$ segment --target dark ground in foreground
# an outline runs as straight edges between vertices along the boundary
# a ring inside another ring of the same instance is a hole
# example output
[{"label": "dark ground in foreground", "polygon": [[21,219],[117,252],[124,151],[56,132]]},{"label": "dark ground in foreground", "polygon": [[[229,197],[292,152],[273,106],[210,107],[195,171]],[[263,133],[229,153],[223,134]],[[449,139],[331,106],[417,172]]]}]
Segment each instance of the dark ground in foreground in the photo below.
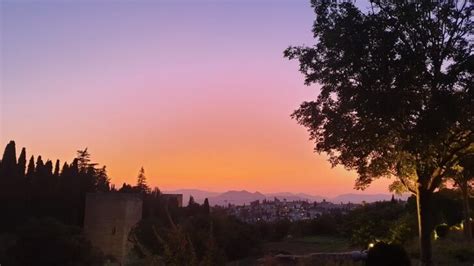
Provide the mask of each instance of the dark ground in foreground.
[{"label": "dark ground in foreground", "polygon": [[[290,238],[276,242],[265,242],[263,248],[264,254],[263,258],[250,258],[234,262],[228,263],[229,266],[274,265],[269,258],[273,255],[280,254],[302,255],[311,253],[328,252],[328,253],[339,252],[358,251],[363,250],[363,248],[351,246],[347,239],[327,236],[313,236],[301,238]],[[459,235],[454,234],[446,239],[438,239],[433,241],[433,258],[436,266],[470,266],[474,265],[474,241],[466,241]],[[414,238],[414,240],[406,244],[405,248],[412,259],[412,265],[416,266],[419,262],[417,258],[419,254],[417,242]],[[336,266],[334,265],[345,266],[361,266],[365,264],[360,262],[356,263],[349,262],[341,264],[330,262],[325,262],[317,265]],[[316,265],[313,263],[301,263],[300,265]]]}]

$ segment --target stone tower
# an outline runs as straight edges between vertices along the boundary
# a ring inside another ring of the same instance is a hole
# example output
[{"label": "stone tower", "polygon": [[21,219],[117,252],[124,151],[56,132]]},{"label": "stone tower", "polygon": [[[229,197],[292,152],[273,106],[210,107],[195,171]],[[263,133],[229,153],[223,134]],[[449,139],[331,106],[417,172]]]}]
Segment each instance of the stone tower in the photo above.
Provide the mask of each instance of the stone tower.
[{"label": "stone tower", "polygon": [[167,200],[175,200],[177,203],[178,207],[182,207],[183,205],[183,194],[168,194],[164,193],[166,194],[162,194],[162,197]]},{"label": "stone tower", "polygon": [[129,231],[142,219],[142,209],[143,203],[140,195],[136,194],[115,192],[113,193],[87,193],[86,200],[84,224],[84,232],[87,238],[91,241],[92,245],[102,250],[104,254],[113,256],[122,266],[125,262],[125,259],[132,246],[128,239]]}]

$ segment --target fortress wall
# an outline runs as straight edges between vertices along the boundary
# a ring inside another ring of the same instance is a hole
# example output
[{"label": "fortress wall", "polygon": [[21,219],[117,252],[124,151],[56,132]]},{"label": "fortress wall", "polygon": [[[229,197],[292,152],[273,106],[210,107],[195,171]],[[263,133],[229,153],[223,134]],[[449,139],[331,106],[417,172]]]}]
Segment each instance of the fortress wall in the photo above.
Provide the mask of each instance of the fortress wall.
[{"label": "fortress wall", "polygon": [[86,204],[84,226],[84,232],[87,238],[91,241],[92,245],[102,250],[107,255],[111,255],[119,262],[123,264],[125,257],[128,253],[131,247],[128,241],[128,235],[133,226],[141,220],[142,214],[142,208],[143,202],[139,195],[127,193],[88,193],[86,196]]}]

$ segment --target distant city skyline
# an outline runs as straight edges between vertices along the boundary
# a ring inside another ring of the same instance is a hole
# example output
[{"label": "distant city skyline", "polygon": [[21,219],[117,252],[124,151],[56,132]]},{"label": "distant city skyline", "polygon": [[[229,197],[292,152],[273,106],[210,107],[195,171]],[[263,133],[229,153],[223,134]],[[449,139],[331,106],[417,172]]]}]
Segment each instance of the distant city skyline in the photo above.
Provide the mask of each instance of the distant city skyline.
[{"label": "distant city skyline", "polygon": [[[16,141],[17,151],[26,146],[28,157],[32,155],[71,162],[77,150],[88,147],[94,161],[106,166],[112,182],[119,188],[123,182],[135,184],[139,169],[143,166],[150,186],[166,190],[193,188],[213,191],[244,190],[266,192],[289,192],[331,196],[352,192],[356,175],[340,167],[332,168],[324,155],[315,154],[306,130],[289,117],[301,102],[316,98],[318,88],[305,86],[297,64],[283,58],[283,50],[290,45],[314,43],[311,31],[314,15],[308,1],[103,1],[7,1],[0,2],[1,22],[0,146],[2,150],[11,139]],[[363,193],[388,193],[389,180],[376,182]]]}]

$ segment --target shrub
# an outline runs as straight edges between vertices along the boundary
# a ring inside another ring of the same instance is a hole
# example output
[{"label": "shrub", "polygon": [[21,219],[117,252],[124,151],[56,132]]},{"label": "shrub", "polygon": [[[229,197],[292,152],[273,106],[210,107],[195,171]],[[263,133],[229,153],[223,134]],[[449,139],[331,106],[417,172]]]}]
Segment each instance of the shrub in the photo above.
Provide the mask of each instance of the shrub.
[{"label": "shrub", "polygon": [[449,230],[449,226],[446,224],[441,224],[437,226],[436,226],[435,230],[438,237],[443,238],[445,238],[448,234]]},{"label": "shrub", "polygon": [[410,259],[407,253],[404,248],[400,245],[396,244],[389,244],[382,242],[377,242],[373,248],[369,249],[367,258],[366,263],[367,266],[377,266],[381,265],[390,266],[410,266],[411,264]]},{"label": "shrub", "polygon": [[350,237],[352,244],[360,246],[365,246],[369,243],[378,240],[389,241],[393,238],[400,238],[400,240],[405,240],[405,238],[409,238],[410,231],[399,227],[400,231],[397,236],[394,236],[394,232],[391,231],[396,225],[399,219],[403,217],[407,212],[405,205],[397,202],[375,202],[352,210],[345,218],[341,228],[343,235]]},{"label": "shrub", "polygon": [[417,234],[417,221],[416,216],[410,214],[406,214],[401,217],[397,220],[394,223],[390,229],[390,243],[404,244],[408,241],[412,240]]}]

